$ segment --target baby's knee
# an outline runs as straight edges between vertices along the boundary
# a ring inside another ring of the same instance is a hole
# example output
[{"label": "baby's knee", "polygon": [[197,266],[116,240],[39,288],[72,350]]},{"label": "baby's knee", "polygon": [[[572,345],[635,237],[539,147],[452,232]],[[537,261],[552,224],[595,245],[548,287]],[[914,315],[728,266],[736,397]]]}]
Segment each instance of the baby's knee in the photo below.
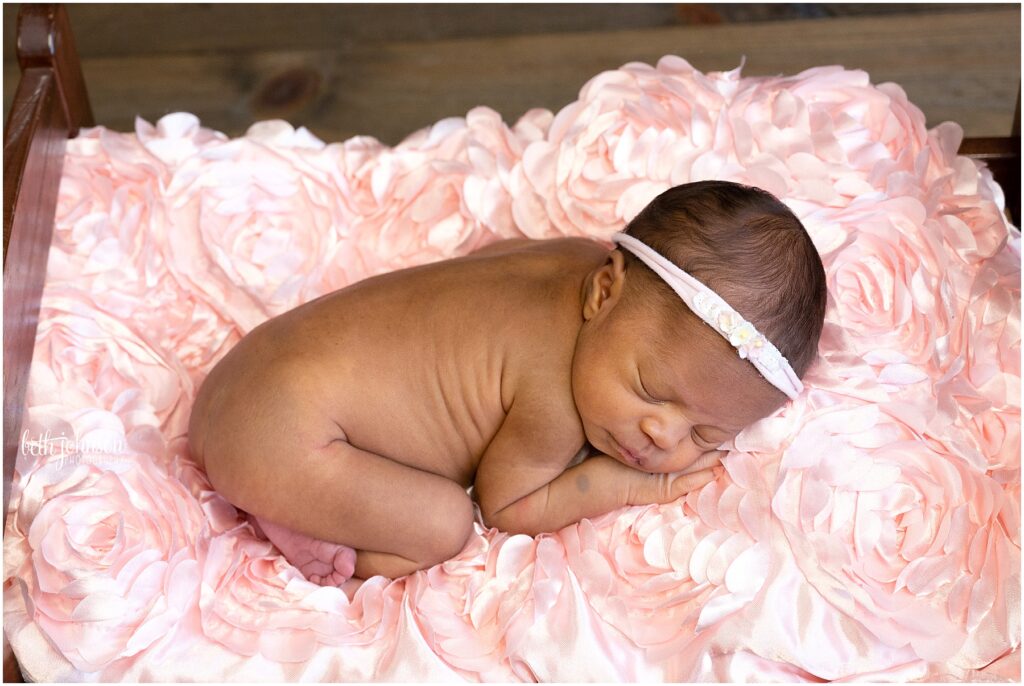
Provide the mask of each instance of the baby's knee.
[{"label": "baby's knee", "polygon": [[445,494],[446,515],[444,523],[440,530],[435,532],[432,548],[423,561],[426,568],[444,562],[453,558],[461,552],[474,532],[474,513],[472,500],[466,492],[457,484],[453,482],[449,493]]}]

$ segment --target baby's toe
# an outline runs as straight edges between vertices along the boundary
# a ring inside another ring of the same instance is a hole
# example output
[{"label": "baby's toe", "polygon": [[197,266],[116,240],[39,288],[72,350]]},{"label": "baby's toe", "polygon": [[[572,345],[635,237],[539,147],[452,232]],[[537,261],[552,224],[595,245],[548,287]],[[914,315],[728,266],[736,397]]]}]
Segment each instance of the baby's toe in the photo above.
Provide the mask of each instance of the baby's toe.
[{"label": "baby's toe", "polygon": [[356,556],[356,552],[353,548],[346,546],[341,546],[334,556],[334,574],[344,577],[337,583],[342,583],[353,576],[355,570]]},{"label": "baby's toe", "polygon": [[326,561],[318,559],[311,559],[302,564],[297,564],[293,563],[307,579],[316,583],[320,583],[320,581],[314,581],[314,577],[318,579],[322,579],[334,571],[333,566]]}]

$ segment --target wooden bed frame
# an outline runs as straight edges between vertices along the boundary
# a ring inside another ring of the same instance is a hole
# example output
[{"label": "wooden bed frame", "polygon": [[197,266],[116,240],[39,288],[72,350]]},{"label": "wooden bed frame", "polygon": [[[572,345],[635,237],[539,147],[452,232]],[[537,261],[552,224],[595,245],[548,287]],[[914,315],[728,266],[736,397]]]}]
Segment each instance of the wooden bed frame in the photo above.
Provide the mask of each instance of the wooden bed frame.
[{"label": "wooden bed frame", "polygon": [[[5,525],[15,461],[18,452],[29,369],[32,358],[66,141],[94,122],[79,61],[66,13],[62,5],[25,4],[20,8],[17,24],[17,55],[21,70],[21,77],[4,130],[4,223],[3,230],[4,354],[3,369],[4,409],[3,500]],[[1003,188],[1012,222],[1020,224],[1020,99],[1019,90],[1011,137],[964,139],[959,153],[986,162]],[[21,674],[4,636],[4,681],[21,681]]]}]

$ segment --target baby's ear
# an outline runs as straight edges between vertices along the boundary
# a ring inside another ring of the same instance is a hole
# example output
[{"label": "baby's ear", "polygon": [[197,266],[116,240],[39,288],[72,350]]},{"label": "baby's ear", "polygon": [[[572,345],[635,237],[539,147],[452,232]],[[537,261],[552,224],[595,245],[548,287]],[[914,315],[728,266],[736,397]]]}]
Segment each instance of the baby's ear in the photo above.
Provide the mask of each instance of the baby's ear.
[{"label": "baby's ear", "polygon": [[624,258],[622,252],[618,249],[614,249],[609,254],[607,261],[601,266],[591,272],[586,278],[583,303],[583,317],[585,321],[591,320],[594,316],[603,311],[607,312],[617,303],[621,295],[625,277]]}]

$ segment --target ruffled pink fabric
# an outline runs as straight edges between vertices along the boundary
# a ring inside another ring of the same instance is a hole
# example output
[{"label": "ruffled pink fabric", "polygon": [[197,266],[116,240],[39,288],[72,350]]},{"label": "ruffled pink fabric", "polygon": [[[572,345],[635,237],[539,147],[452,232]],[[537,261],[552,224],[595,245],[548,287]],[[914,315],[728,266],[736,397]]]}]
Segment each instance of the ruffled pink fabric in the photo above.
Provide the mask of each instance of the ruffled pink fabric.
[{"label": "ruffled pink fabric", "polygon": [[[234,141],[201,126],[193,115],[173,113],[128,135],[92,127],[69,143],[29,388],[27,424],[5,537],[5,629],[27,675],[38,681],[394,680],[613,681],[1020,680],[1020,237],[1003,217],[1003,195],[987,170],[956,154],[963,133],[954,123],[926,129],[923,116],[896,84],[871,85],[866,73],[822,66],[791,77],[744,78],[736,71],[703,74],[676,56],[652,66],[636,63],[595,76],[560,113],[532,109],[511,127],[487,107],[421,129],[392,149],[367,136],[329,145],[280,121],[262,122]],[[761,185],[781,197],[805,223],[823,257],[830,294],[820,355],[801,398],[737,436],[720,479],[668,506],[623,509],[534,539],[482,528],[452,561],[400,580],[370,579],[350,603],[339,589],[310,584],[251,529],[188,459],[185,432],[194,392],[213,364],[253,326],[310,299],[376,273],[455,256],[504,237],[610,236],[663,188],[710,177]]]}]

